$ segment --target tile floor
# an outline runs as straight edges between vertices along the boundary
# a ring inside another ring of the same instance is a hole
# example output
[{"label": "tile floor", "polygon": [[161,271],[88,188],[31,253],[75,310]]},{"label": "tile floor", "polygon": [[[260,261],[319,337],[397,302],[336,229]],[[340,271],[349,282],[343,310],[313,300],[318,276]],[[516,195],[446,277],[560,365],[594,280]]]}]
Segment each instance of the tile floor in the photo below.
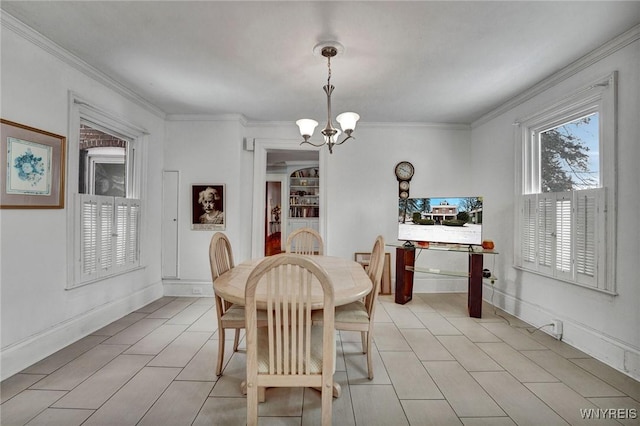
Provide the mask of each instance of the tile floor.
[{"label": "tile floor", "polygon": [[[407,305],[395,305],[391,296],[380,296],[375,330],[375,379],[366,379],[366,362],[356,333],[339,333],[336,380],[342,385],[342,396],[333,402],[334,425],[492,425],[640,424],[640,383],[542,332],[529,333],[524,323],[485,304],[482,319],[470,319],[466,313],[466,294],[417,294]],[[213,299],[164,297],[122,318],[54,354],[1,383],[0,424],[5,425],[240,425],[245,424],[245,399],[239,391],[245,368],[244,347],[237,353],[227,352],[224,376],[216,377],[213,370],[217,352],[217,334]],[[266,402],[260,405],[260,423],[264,425],[319,425],[320,394],[311,389],[268,389]],[[600,413],[600,419],[584,420],[580,413],[590,409],[592,414]],[[617,409],[614,418],[597,409]]]}]

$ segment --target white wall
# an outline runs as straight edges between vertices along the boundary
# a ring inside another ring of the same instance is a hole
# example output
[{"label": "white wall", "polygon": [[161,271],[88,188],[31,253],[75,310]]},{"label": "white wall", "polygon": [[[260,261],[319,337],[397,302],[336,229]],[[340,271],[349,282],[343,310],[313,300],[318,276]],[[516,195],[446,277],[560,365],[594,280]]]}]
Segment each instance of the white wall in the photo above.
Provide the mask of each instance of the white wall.
[{"label": "white wall", "polygon": [[[67,229],[67,216],[73,200],[67,198],[64,209],[48,210],[0,210],[1,250],[0,294],[1,302],[1,374],[3,379],[61,348],[162,295],[160,276],[160,187],[153,183],[161,181],[162,145],[164,138],[164,119],[146,110],[63,61],[64,51],[55,56],[17,33],[30,30],[8,24],[3,14],[1,76],[2,98],[2,118],[68,137],[69,91],[73,91],[87,100],[150,131],[146,178],[150,184],[145,195],[143,232],[144,269],[71,290],[65,290],[68,281],[67,264],[73,260],[68,252]],[[77,185],[77,172],[67,171],[67,185]]]},{"label": "white wall", "polygon": [[[475,186],[485,195],[491,221],[487,221],[487,232],[493,235],[499,251],[496,290],[498,294],[495,300],[500,306],[535,325],[548,324],[553,317],[564,321],[563,340],[636,378],[640,378],[640,289],[637,272],[640,249],[640,224],[637,217],[640,207],[640,144],[638,144],[640,103],[640,41],[636,41],[596,62],[567,79],[485,123],[474,126],[472,133],[473,174],[477,177]],[[619,296],[612,296],[515,269],[514,264],[514,236],[515,168],[518,161],[515,157],[515,129],[513,123],[519,118],[530,115],[581,88],[597,78],[606,76],[615,70],[619,71],[617,175],[618,180],[616,288]]]},{"label": "white wall", "polygon": [[[353,139],[336,148],[328,158],[326,168],[327,213],[326,252],[331,255],[352,258],[355,252],[370,251],[378,234],[382,234],[387,242],[397,242],[398,184],[394,174],[394,165],[401,160],[410,160],[417,170],[411,183],[411,196],[447,196],[470,195],[473,178],[470,172],[470,127],[462,125],[400,125],[359,123]],[[291,141],[295,148],[300,137],[294,123],[244,124],[240,121],[207,119],[202,117],[171,117],[167,124],[167,143],[165,147],[165,169],[180,171],[180,213],[179,238],[180,280],[165,280],[165,291],[170,294],[189,295],[192,287],[202,286],[207,291],[211,282],[206,250],[213,231],[192,231],[189,224],[190,212],[189,188],[192,183],[223,183],[227,184],[226,216],[228,222],[226,232],[232,243],[236,264],[251,256],[251,230],[253,190],[253,152],[244,150],[242,143],[243,138]],[[466,291],[466,279],[416,275],[415,291]],[[418,262],[447,269],[466,270],[467,256],[452,254],[431,253],[422,255]],[[389,252],[395,257],[395,249],[388,247]]]},{"label": "white wall", "polygon": [[203,294],[212,294],[210,269],[208,258],[209,243],[214,231],[191,230],[191,185],[196,184],[225,184],[225,209],[226,233],[232,245],[237,262],[247,257],[250,246],[252,181],[253,167],[242,161],[244,154],[240,117],[233,116],[221,119],[190,117],[169,117],[166,123],[166,141],[164,155],[164,169],[169,170],[177,170],[179,174],[178,207],[178,248],[179,280],[165,280],[165,289],[167,294],[192,295],[191,288],[199,288]]}]

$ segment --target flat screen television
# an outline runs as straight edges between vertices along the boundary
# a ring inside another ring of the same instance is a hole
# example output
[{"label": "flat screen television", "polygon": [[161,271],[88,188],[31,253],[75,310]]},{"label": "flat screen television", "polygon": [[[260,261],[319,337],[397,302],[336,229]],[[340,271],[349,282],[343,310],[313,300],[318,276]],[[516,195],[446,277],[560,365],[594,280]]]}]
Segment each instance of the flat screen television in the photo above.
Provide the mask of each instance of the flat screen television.
[{"label": "flat screen television", "polygon": [[402,241],[439,243],[470,245],[482,245],[483,197],[430,197],[428,198],[415,198],[399,199],[398,232],[398,239]]}]

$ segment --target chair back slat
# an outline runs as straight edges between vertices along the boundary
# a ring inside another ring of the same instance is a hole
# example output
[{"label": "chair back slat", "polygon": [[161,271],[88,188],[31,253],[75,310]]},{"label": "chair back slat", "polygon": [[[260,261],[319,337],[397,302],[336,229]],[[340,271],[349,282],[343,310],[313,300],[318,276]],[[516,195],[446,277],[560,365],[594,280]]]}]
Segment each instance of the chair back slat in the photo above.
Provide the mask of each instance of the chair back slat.
[{"label": "chair back slat", "polygon": [[292,253],[305,255],[324,254],[324,247],[322,238],[318,232],[311,228],[301,228],[292,232],[287,239],[286,248],[287,253]]}]

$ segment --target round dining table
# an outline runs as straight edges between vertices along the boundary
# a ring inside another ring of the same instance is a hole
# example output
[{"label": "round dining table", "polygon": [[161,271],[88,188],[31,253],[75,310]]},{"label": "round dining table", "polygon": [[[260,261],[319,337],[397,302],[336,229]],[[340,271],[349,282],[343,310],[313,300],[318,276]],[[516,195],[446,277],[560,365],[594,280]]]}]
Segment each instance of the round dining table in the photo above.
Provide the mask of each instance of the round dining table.
[{"label": "round dining table", "polygon": [[[363,298],[372,290],[372,283],[362,265],[352,260],[338,257],[319,255],[310,255],[313,260],[326,271],[332,282],[334,289],[334,300],[335,306],[345,305]],[[245,301],[245,287],[247,279],[253,270],[264,258],[258,258],[243,262],[221,275],[213,282],[214,290],[223,299],[235,304],[244,305]],[[316,286],[312,287],[312,309],[322,309],[322,291],[318,282]],[[266,295],[260,295],[259,287],[256,296],[258,307],[266,306]]]}]

